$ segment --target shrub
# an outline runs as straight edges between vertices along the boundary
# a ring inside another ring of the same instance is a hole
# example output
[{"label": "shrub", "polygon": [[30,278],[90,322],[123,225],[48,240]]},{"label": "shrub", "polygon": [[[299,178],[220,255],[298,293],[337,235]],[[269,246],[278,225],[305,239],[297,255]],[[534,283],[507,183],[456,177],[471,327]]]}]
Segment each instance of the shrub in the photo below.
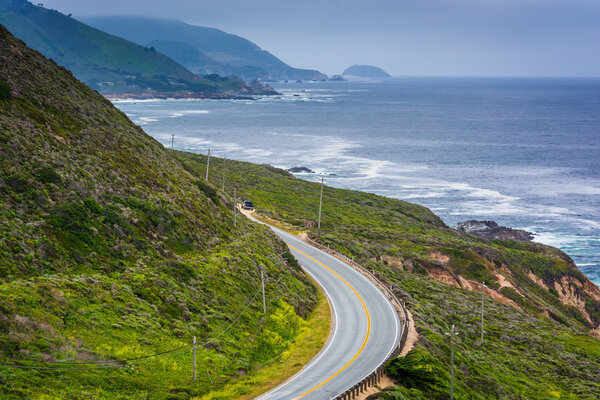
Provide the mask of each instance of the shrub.
[{"label": "shrub", "polygon": [[84,198],[83,203],[88,210],[92,213],[98,215],[102,214],[103,210],[99,203],[94,199],[92,198]]},{"label": "shrub", "polygon": [[168,261],[165,268],[168,274],[183,282],[189,282],[190,279],[195,276],[196,272],[195,268],[191,265],[185,263],[173,261]]},{"label": "shrub", "polygon": [[23,193],[29,190],[30,186],[28,182],[29,178],[22,172],[18,172],[18,173],[11,175],[7,177],[6,182],[15,192],[19,193]]},{"label": "shrub", "polygon": [[71,203],[67,203],[59,206],[54,209],[49,218],[50,225],[56,228],[69,233],[75,236],[84,242],[90,244],[93,240],[91,233],[91,219],[87,209],[82,202],[75,202]]},{"label": "shrub", "polygon": [[0,79],[0,101],[7,101],[11,99],[12,98],[11,89],[9,85],[4,81]]},{"label": "shrub", "polygon": [[113,204],[108,204],[104,209],[104,217],[106,223],[113,224],[121,225],[123,223],[122,219],[121,210],[118,206]]},{"label": "shrub", "polygon": [[46,184],[47,183],[54,183],[56,184],[61,183],[62,179],[60,174],[51,167],[47,166],[36,169],[35,174],[36,178],[42,183]]},{"label": "shrub", "polygon": [[408,388],[418,388],[422,389],[435,386],[439,380],[432,364],[432,358],[424,349],[415,349],[408,352],[406,356],[397,358],[391,360],[386,367],[386,371],[402,385]]},{"label": "shrub", "polygon": [[200,180],[199,180],[195,182],[198,188],[203,191],[205,195],[211,199],[215,205],[219,205],[220,201],[216,190],[211,186]]}]

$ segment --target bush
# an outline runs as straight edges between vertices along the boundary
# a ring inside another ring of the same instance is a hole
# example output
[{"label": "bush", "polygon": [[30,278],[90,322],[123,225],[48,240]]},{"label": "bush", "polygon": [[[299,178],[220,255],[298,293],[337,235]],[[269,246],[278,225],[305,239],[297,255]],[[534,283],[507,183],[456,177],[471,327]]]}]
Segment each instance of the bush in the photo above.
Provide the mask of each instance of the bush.
[{"label": "bush", "polygon": [[75,236],[84,242],[90,244],[93,240],[91,233],[91,219],[87,209],[82,202],[75,202],[71,203],[67,203],[59,206],[54,209],[49,219],[49,222],[51,226],[69,233]]},{"label": "bush", "polygon": [[117,206],[113,204],[108,204],[104,209],[104,218],[105,222],[112,225],[113,224],[122,225],[123,223],[122,218],[122,214],[121,209]]},{"label": "bush", "polygon": [[47,166],[43,167],[37,169],[35,173],[36,178],[42,183],[46,184],[47,183],[53,183],[57,184],[61,183],[62,179],[60,174],[51,167]]},{"label": "bush", "polygon": [[15,192],[20,193],[24,193],[28,191],[30,187],[28,180],[29,180],[28,176],[23,172],[18,172],[18,173],[11,175],[6,178],[6,182]]},{"label": "bush", "polygon": [[11,99],[12,98],[11,89],[9,85],[4,81],[0,79],[0,101],[7,101]]},{"label": "bush", "polygon": [[415,349],[408,352],[407,356],[396,358],[391,360],[386,367],[387,373],[401,384],[407,388],[417,388],[421,389],[430,388],[439,383],[439,379],[436,372],[433,367],[431,357],[424,349]]},{"label": "bush", "polygon": [[98,215],[102,214],[103,210],[99,203],[94,199],[92,198],[84,198],[83,202],[86,208],[92,213]]}]

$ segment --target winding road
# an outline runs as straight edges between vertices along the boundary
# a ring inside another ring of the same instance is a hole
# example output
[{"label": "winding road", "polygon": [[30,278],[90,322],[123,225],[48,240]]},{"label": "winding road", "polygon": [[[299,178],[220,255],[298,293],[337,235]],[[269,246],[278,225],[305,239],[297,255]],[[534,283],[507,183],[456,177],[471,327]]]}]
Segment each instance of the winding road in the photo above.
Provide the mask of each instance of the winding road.
[{"label": "winding road", "polygon": [[387,297],[367,278],[348,265],[328,254],[307,244],[296,237],[276,228],[270,227],[278,236],[286,242],[304,270],[316,280],[327,296],[332,309],[332,329],[328,341],[324,347],[302,370],[285,382],[257,399],[264,400],[289,400],[293,399],[318,400],[326,400],[334,398],[373,372],[394,350],[401,338],[401,324],[397,314]]}]

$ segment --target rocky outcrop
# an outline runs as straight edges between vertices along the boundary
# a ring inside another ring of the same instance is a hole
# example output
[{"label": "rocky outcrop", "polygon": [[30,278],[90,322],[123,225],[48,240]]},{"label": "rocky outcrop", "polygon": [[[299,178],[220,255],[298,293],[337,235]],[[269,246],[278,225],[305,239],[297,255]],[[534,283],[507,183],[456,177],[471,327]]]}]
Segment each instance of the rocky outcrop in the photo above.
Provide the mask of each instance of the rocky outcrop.
[{"label": "rocky outcrop", "polygon": [[329,78],[329,81],[345,81],[345,80],[342,75],[336,74]]},{"label": "rocky outcrop", "polygon": [[342,74],[342,76],[349,76],[364,77],[377,78],[392,77],[382,69],[378,67],[370,65],[354,65],[347,68]]},{"label": "rocky outcrop", "polygon": [[500,226],[495,221],[486,221],[470,220],[468,221],[462,222],[457,225],[456,230],[474,235],[487,240],[498,239],[505,240],[528,241],[532,241],[534,237],[531,232]]},{"label": "rocky outcrop", "polygon": [[285,170],[291,173],[316,173],[309,168],[302,166],[298,167],[293,167]]}]

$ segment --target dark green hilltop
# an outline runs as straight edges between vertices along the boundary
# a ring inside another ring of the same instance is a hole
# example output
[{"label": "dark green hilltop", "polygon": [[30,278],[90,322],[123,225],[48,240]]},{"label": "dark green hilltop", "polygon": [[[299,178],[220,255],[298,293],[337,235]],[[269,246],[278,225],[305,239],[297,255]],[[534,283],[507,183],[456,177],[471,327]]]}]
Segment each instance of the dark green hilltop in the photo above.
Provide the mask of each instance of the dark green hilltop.
[{"label": "dark green hilltop", "polygon": [[198,76],[174,60],[159,52],[152,46],[142,46],[91,27],[67,15],[35,5],[25,0],[0,0],[0,23],[5,25],[15,36],[21,39],[30,47],[72,71],[77,78],[105,95],[116,97],[177,97],[218,98],[277,93],[272,89],[258,84],[248,85],[240,78],[234,76],[222,77],[215,74],[204,76]]},{"label": "dark green hilltop", "polygon": [[215,73],[221,75],[234,75],[242,77],[248,81],[256,79],[271,80],[326,80],[327,76],[315,70],[300,69],[289,66],[272,54],[246,39],[214,28],[191,25],[175,20],[122,16],[86,17],[83,21],[97,28],[144,46],[152,46],[198,74]]},{"label": "dark green hilltop", "polygon": [[[266,229],[239,218],[234,229],[231,196],[205,183],[204,178],[191,174],[176,156],[136,126],[100,94],[78,81],[71,73],[25,45],[0,25],[0,366],[0,399],[163,398],[187,398],[223,388],[240,377],[274,362],[293,341],[316,300],[316,292],[282,242]],[[249,302],[260,287],[260,267],[266,272],[269,313],[263,316],[260,302]],[[193,335],[199,338],[198,369],[203,372],[190,387],[191,361],[190,346]],[[72,364],[54,364],[65,359]]]}]

